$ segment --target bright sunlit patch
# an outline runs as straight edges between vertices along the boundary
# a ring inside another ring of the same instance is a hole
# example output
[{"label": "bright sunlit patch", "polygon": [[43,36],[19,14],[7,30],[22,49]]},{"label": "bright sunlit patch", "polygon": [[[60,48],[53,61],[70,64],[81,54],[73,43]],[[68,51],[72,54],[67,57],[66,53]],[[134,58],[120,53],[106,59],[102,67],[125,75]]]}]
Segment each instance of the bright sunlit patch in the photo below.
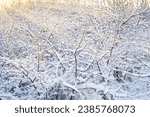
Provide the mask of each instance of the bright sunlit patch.
[{"label": "bright sunlit patch", "polygon": [[150,0],[0,0],[0,9],[6,8],[10,8],[12,7],[14,8],[19,7],[24,5],[29,6],[26,4],[31,3],[47,2],[56,3],[60,3],[71,4],[76,5],[91,6],[95,8],[96,6],[96,8],[99,7],[108,7],[109,4],[114,5],[114,3],[119,3],[120,1],[124,3],[125,3],[129,4],[127,3],[133,4],[134,7],[139,7],[143,1],[149,6],[150,6]]},{"label": "bright sunlit patch", "polygon": [[[28,1],[31,1],[29,0],[0,0],[0,9],[9,8],[13,6],[13,7],[17,7],[17,6],[26,4]],[[33,1],[34,1],[35,0],[33,0]]]},{"label": "bright sunlit patch", "polygon": [[9,7],[12,1],[13,0],[0,0],[0,8],[7,7]]}]

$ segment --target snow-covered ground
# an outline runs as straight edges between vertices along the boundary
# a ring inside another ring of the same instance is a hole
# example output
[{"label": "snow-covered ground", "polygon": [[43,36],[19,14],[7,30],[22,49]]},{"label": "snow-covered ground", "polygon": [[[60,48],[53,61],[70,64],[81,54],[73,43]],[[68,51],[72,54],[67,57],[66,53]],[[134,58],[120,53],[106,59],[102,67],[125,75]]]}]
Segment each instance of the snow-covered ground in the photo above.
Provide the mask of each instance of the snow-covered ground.
[{"label": "snow-covered ground", "polygon": [[95,8],[87,8],[79,6],[55,4],[51,5],[43,3],[36,6],[32,6],[29,8],[18,9],[10,11],[0,11],[1,18],[0,19],[0,99],[38,99],[42,100],[57,99],[67,100],[78,99],[100,99],[104,100],[111,99],[119,100],[124,99],[150,99],[150,12],[149,8],[140,8],[135,10],[131,9],[131,10],[121,7],[112,11],[110,10],[103,10]]}]

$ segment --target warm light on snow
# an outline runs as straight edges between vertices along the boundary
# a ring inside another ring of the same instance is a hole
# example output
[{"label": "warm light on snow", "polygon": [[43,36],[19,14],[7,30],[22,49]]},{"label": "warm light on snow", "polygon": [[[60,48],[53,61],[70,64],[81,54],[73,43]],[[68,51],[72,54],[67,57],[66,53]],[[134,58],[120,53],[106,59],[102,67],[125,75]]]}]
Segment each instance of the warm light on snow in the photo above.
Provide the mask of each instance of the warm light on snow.
[{"label": "warm light on snow", "polygon": [[[120,0],[0,0],[0,8],[6,7],[4,8],[6,8],[17,5],[20,4],[18,5],[23,5],[27,3],[28,2],[34,3],[36,2],[40,2],[38,1],[42,2],[46,2],[59,3],[65,3],[77,5],[77,4],[91,6],[98,7],[102,6],[106,6],[111,3],[120,1]],[[138,6],[144,1],[146,1],[147,4],[150,5],[150,0],[121,0],[122,3],[123,2],[128,3],[132,3],[135,5],[133,6]]]},{"label": "warm light on snow", "polygon": [[22,1],[18,0],[0,0],[0,8],[8,8],[12,6],[12,5],[19,4],[24,4],[30,0],[20,0]]},{"label": "warm light on snow", "polygon": [[13,8],[16,7],[25,5],[28,6],[27,4],[30,2],[30,3],[45,2],[58,3],[71,4],[76,5],[80,5],[89,6],[87,7],[91,6],[95,8],[96,7],[104,7],[109,5],[110,4],[119,3],[120,1],[126,3],[131,3],[133,8],[140,6],[143,1],[147,4],[149,5],[150,4],[150,0],[0,0],[0,9],[5,8],[9,8],[13,6]]},{"label": "warm light on snow", "polygon": [[12,2],[12,0],[0,0],[0,5],[1,7],[6,6],[8,7]]}]

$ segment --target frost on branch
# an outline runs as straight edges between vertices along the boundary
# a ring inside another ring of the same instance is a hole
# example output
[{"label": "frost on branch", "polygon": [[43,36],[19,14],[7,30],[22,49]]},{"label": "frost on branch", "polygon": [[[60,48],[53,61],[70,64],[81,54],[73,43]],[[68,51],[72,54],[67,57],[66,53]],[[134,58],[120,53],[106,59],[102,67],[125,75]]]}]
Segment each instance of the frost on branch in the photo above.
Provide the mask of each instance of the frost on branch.
[{"label": "frost on branch", "polygon": [[78,9],[77,7],[73,8],[67,4],[65,8],[63,5],[49,5],[43,3],[34,8],[30,8],[15,10],[6,13],[0,12],[3,17],[0,20],[0,99],[28,99],[51,100],[66,100],[89,99],[100,99],[104,100],[123,99],[149,99],[150,95],[150,43],[149,39],[150,35],[150,19],[149,21],[150,12],[149,7],[143,2],[137,7],[133,9],[132,4],[124,1],[118,0],[118,2],[109,3],[105,9],[104,7],[98,8],[91,8],[92,12],[88,12],[90,7]]}]

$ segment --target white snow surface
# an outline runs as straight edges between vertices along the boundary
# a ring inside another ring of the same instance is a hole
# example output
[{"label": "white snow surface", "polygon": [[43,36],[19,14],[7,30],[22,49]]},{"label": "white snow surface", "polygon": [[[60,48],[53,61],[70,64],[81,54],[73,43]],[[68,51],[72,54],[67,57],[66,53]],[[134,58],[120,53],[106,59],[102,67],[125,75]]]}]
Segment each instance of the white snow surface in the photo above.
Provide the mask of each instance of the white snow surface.
[{"label": "white snow surface", "polygon": [[122,15],[119,13],[109,13],[101,16],[91,13],[85,9],[80,7],[68,5],[48,5],[43,3],[43,4],[28,9],[16,10],[5,13],[1,11],[0,26],[0,99],[5,100],[32,100],[36,99],[41,100],[70,100],[74,99],[91,100],[97,99],[98,100],[121,100],[150,99],[150,10],[146,9],[127,13]]}]

